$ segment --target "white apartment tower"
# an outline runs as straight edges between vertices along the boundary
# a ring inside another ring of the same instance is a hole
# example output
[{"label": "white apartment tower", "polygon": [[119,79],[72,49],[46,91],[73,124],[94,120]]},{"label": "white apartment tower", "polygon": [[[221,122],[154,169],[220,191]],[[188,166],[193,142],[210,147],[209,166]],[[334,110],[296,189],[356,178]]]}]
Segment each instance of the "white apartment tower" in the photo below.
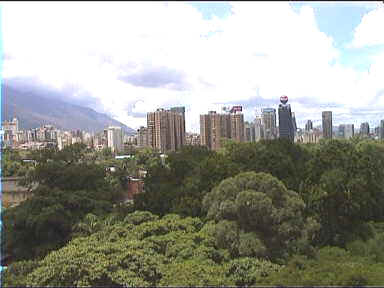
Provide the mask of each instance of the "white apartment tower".
[{"label": "white apartment tower", "polygon": [[108,148],[111,148],[111,151],[114,153],[121,152],[123,149],[123,140],[122,131],[121,127],[110,126],[107,130],[107,138]]}]

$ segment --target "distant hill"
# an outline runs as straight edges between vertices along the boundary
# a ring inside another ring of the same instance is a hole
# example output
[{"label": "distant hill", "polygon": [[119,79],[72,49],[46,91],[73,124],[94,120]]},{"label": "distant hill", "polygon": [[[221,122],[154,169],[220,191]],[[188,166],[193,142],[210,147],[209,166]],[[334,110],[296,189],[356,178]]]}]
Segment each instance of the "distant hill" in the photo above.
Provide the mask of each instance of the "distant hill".
[{"label": "distant hill", "polygon": [[105,114],[96,112],[92,109],[72,104],[44,95],[39,95],[39,91],[23,91],[20,89],[4,84],[1,86],[2,92],[2,114],[1,112],[2,120],[10,120],[14,117],[18,117],[20,129],[28,129],[40,127],[41,125],[50,124],[58,128],[66,130],[73,130],[78,129],[90,132],[100,132],[108,126],[118,126],[122,127],[123,131],[128,134],[134,134],[135,130],[110,117]]}]

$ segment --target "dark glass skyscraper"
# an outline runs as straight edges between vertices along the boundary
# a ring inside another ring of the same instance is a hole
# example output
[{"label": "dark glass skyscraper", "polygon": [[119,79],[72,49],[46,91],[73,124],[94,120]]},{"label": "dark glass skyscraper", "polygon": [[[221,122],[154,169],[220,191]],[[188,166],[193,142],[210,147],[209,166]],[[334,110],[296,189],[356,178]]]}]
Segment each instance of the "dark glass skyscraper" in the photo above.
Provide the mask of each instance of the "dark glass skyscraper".
[{"label": "dark glass skyscraper", "polygon": [[279,118],[279,137],[288,139],[292,141],[294,141],[294,132],[295,134],[291,109],[290,104],[287,104],[288,100],[288,96],[283,96],[281,97],[280,98],[281,104],[279,104],[278,112]]},{"label": "dark glass skyscraper", "polygon": [[322,124],[323,134],[323,138],[328,139],[332,139],[332,127],[333,129],[332,122],[332,111],[323,111],[322,114]]}]

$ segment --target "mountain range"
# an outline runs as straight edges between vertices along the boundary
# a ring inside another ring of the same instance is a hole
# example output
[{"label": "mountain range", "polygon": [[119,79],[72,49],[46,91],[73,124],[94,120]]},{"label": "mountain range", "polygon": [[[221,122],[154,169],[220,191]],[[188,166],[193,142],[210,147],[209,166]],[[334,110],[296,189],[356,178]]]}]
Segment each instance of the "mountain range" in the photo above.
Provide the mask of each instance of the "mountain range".
[{"label": "mountain range", "polygon": [[16,87],[12,87],[3,83],[1,88],[2,120],[10,120],[16,117],[19,121],[19,129],[30,129],[39,127],[46,124],[54,125],[57,128],[65,130],[76,130],[78,129],[89,132],[99,132],[109,126],[120,126],[126,134],[132,134],[136,131],[129,127],[105,114],[97,112],[92,109],[69,103],[48,95],[41,94],[36,90],[27,90]]}]

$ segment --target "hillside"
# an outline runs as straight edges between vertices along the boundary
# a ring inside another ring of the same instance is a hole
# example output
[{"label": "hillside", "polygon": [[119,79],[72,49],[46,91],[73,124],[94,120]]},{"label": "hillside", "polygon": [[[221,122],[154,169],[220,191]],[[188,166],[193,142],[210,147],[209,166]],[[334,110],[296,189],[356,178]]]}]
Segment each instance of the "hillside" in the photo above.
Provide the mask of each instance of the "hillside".
[{"label": "hillside", "polygon": [[23,91],[18,88],[11,87],[3,83],[2,88],[2,121],[11,119],[16,116],[19,120],[20,129],[29,129],[39,127],[45,124],[51,124],[58,128],[66,130],[72,130],[79,129],[90,132],[96,132],[101,131],[108,126],[120,126],[128,134],[133,134],[135,130],[110,117],[105,114],[96,112],[92,109],[68,103],[60,100],[55,97],[48,97],[45,95],[41,95],[36,91]]}]

